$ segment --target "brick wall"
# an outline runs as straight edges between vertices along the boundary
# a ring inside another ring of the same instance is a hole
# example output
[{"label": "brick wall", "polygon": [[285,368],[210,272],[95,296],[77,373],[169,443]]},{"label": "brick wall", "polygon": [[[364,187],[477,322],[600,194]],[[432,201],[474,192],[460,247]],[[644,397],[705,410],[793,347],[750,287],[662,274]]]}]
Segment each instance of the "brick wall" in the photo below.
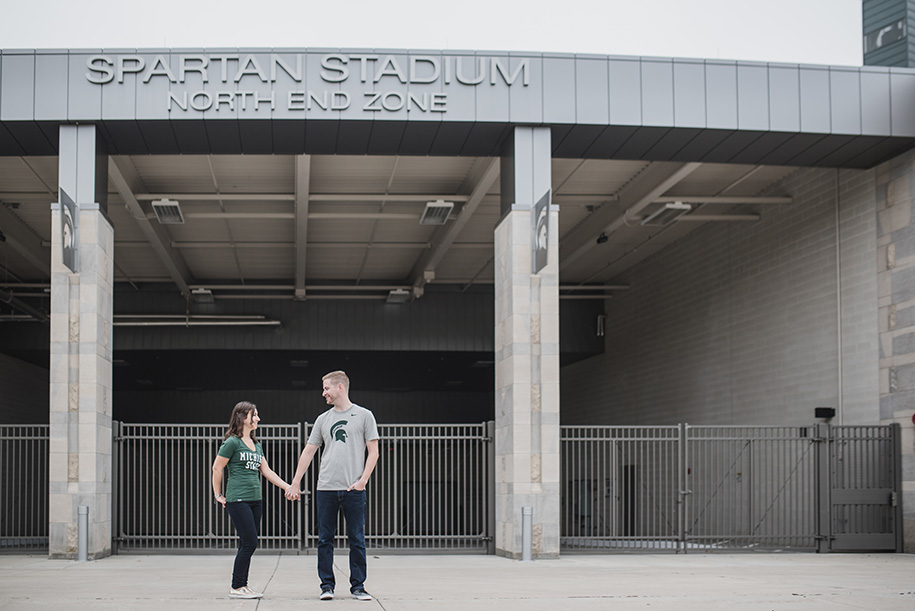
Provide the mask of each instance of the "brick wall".
[{"label": "brick wall", "polygon": [[793,196],[792,205],[760,206],[761,220],[755,223],[710,223],[632,269],[624,279],[632,288],[607,301],[606,353],[562,370],[563,423],[640,424],[810,424],[815,406],[841,407],[836,423],[874,423],[878,421],[876,226],[874,203],[874,172],[800,169],[769,191],[773,194]]},{"label": "brick wall", "polygon": [[901,424],[902,434],[903,494],[905,549],[915,549],[915,307],[915,155],[911,152],[869,171],[800,169],[769,191],[795,198],[791,205],[761,208],[762,220],[751,224],[710,223],[631,270],[628,277],[613,279],[630,283],[632,289],[607,301],[606,353],[562,369],[562,423],[567,424],[807,424],[813,422],[814,406],[833,406],[840,409],[835,424]]}]

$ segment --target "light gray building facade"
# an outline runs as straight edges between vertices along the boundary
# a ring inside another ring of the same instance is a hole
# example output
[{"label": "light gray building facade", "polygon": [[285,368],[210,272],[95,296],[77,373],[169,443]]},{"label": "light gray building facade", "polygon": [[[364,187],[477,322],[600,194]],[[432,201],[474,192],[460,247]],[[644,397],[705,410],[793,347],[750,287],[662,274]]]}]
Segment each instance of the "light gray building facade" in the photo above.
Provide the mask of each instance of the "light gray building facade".
[{"label": "light gray building facade", "polygon": [[[49,285],[47,336],[31,321],[5,324],[1,350],[19,364],[43,341],[48,345],[50,446],[50,555],[75,555],[77,506],[90,506],[93,557],[111,553],[111,420],[149,399],[137,421],[157,421],[175,396],[196,397],[192,422],[217,399],[222,414],[239,380],[209,387],[155,389],[154,374],[139,372],[120,390],[115,382],[117,361],[198,350],[270,358],[260,353],[334,352],[338,362],[357,353],[391,360],[413,353],[491,355],[491,382],[472,396],[486,393],[495,427],[496,551],[509,557],[521,555],[521,507],[534,507],[534,552],[539,558],[559,555],[559,424],[805,424],[818,406],[835,406],[837,424],[902,424],[907,533],[915,532],[914,320],[913,153],[915,146],[915,71],[903,68],[819,66],[728,61],[520,53],[335,49],[96,49],[92,50],[5,50],[0,53],[0,216],[9,281],[3,287],[20,316],[46,306],[30,285]],[[429,405],[472,385],[449,363],[451,377],[401,407],[422,422]],[[301,411],[300,392],[318,393],[315,387],[287,388],[269,400]],[[379,406],[405,390],[379,382],[372,390]],[[447,210],[437,226],[424,221],[438,209]],[[155,327],[175,315],[184,327]],[[224,325],[217,332],[203,325],[208,316]],[[463,422],[459,405],[447,417]],[[583,329],[581,342],[563,345]]]}]

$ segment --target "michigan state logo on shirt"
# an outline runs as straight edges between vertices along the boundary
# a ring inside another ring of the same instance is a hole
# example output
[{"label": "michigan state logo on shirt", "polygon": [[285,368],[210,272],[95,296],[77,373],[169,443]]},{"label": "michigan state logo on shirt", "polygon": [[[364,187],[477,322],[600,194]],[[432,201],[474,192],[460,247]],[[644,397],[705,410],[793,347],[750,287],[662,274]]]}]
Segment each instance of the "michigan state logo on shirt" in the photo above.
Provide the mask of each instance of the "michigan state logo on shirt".
[{"label": "michigan state logo on shirt", "polygon": [[331,435],[336,441],[340,441],[346,444],[347,434],[345,428],[347,421],[345,420],[341,420],[332,425],[330,431]]}]

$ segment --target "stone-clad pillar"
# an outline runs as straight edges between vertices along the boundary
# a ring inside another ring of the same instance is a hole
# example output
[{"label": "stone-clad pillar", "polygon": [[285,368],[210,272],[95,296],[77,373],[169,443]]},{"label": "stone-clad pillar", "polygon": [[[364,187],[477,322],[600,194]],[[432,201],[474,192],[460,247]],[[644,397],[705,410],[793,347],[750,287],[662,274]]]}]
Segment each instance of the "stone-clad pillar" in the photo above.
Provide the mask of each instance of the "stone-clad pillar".
[{"label": "stone-clad pillar", "polygon": [[549,209],[548,264],[537,273],[532,273],[533,207],[551,188],[551,141],[549,128],[521,127],[515,129],[503,151],[501,180],[502,217],[495,231],[495,352],[496,554],[520,559],[522,551],[522,507],[533,507],[532,553],[534,558],[550,558],[559,556],[560,494],[559,469],[559,322],[558,299],[558,206]]},{"label": "stone-clad pillar", "polygon": [[64,264],[60,204],[52,204],[51,321],[50,371],[49,557],[54,558],[75,558],[78,550],[78,506],[89,506],[89,559],[111,554],[112,462],[112,345],[113,229],[107,218],[107,156],[95,125],[61,125],[60,132],[59,186],[78,206],[77,238],[78,267],[75,273]]}]

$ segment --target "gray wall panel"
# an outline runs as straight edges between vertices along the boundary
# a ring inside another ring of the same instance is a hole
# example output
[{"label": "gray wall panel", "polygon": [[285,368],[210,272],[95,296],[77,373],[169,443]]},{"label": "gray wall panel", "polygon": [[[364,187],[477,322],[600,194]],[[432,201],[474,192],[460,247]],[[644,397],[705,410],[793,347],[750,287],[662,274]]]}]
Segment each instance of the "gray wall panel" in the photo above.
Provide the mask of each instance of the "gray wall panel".
[{"label": "gray wall panel", "polygon": [[[439,62],[440,77],[433,83],[410,83],[410,91],[416,93],[419,98],[425,100],[431,105],[433,94],[445,94],[445,96],[437,99],[445,100],[445,107],[449,106],[448,97],[449,92],[445,92],[444,80],[441,76],[444,71],[445,58],[442,52],[427,52],[410,54],[410,62],[417,61],[417,75],[430,74],[431,68],[426,62],[420,61],[424,58],[433,58]],[[412,121],[432,122],[437,123],[442,121],[446,112],[435,112],[431,111],[421,112],[415,109],[408,113],[408,118]]]},{"label": "gray wall panel", "polygon": [[[205,92],[213,99],[210,108],[201,113],[193,112],[186,112],[176,109],[173,104],[171,114],[178,118],[202,118],[209,121],[238,119],[242,99],[238,96],[230,97],[231,104],[222,103],[219,92],[229,92],[242,91],[246,88],[242,83],[234,84],[231,79],[239,69],[241,55],[234,50],[214,54],[221,55],[240,59],[226,59],[221,61],[211,58],[208,68],[208,81],[204,83],[201,75],[192,72],[186,75],[187,84],[184,88],[177,84],[169,84],[168,89],[176,94],[187,90],[191,99],[193,92]],[[185,53],[170,54],[168,58],[171,68],[175,74],[179,75],[181,60],[180,55],[196,55],[195,50],[187,49]],[[222,82],[222,75],[219,67],[223,63],[225,67],[225,73],[230,82]],[[195,100],[203,101],[202,97],[189,100],[189,104]]]},{"label": "gray wall panel", "polygon": [[[146,84],[142,83],[145,77],[141,74],[125,73],[123,77],[123,86],[134,87],[137,92],[136,106],[137,120],[169,119],[201,118],[194,113],[175,110],[169,114],[168,107],[170,84],[166,78],[160,76],[152,77]],[[158,58],[162,58],[163,62],[168,63],[168,55],[167,51],[140,54],[147,70],[152,67]],[[189,91],[188,107],[190,108],[191,96]]]},{"label": "gray wall panel", "polygon": [[706,98],[705,67],[702,61],[673,60],[674,125],[681,127],[706,127]]},{"label": "gray wall panel", "polygon": [[862,71],[861,76],[862,131],[867,134],[882,135],[889,135],[891,131],[891,113],[889,89],[889,72],[882,71]]},{"label": "gray wall panel", "polygon": [[[393,64],[386,64],[386,58],[395,57],[398,65],[403,66],[406,57],[406,53],[396,53],[390,50],[382,50],[377,49],[362,53],[379,58],[375,61],[367,63],[366,82],[361,82],[361,68],[358,62],[354,63],[351,58],[349,66],[350,70],[350,77],[337,85],[321,81],[320,89],[334,89],[346,93],[349,97],[349,103],[347,107],[341,110],[334,111],[330,114],[336,119],[371,121],[376,119],[375,115],[382,111],[371,112],[362,110],[372,97],[365,96],[365,92],[383,93],[393,88],[399,91],[405,88],[397,76],[382,76],[377,84],[372,81],[384,65],[392,68]],[[360,54],[356,49],[340,49],[343,55]],[[398,105],[396,99],[388,98],[388,106],[395,109]],[[391,111],[403,114],[403,119],[406,115],[405,110]]]},{"label": "gray wall panel", "polygon": [[[504,87],[494,87],[488,84],[488,80],[484,79],[483,83],[475,88],[476,102],[477,109],[476,120],[483,122],[508,122],[511,116],[510,107],[510,98],[508,88]],[[489,54],[479,53],[476,57],[484,59],[484,69],[487,76],[491,76],[492,58],[500,61],[506,66],[510,66],[510,59],[508,54]],[[472,67],[468,75],[474,75],[476,71]]]},{"label": "gray wall panel", "polygon": [[65,52],[56,53],[44,52],[37,52],[35,58],[36,75],[35,86],[35,100],[34,111],[36,120],[51,120],[67,115],[67,100],[68,56]]},{"label": "gray wall panel", "polygon": [[[529,66],[530,84],[524,87],[520,74],[508,89],[510,116],[512,121],[518,123],[541,123],[545,120],[547,96],[552,97],[553,111],[560,115],[567,114],[570,107],[572,119],[566,122],[574,122],[574,99],[567,95],[562,97],[561,91],[574,91],[574,71],[555,69],[557,63],[568,65],[568,61],[562,62],[553,58],[553,68],[548,75],[545,63],[549,60],[532,55],[511,54],[510,63],[506,65],[509,77],[513,74],[512,69],[517,61],[527,61]],[[490,79],[495,78],[502,84],[503,76],[490,74]],[[553,82],[557,77],[560,82],[554,86],[547,86],[548,81]],[[536,83],[542,83],[541,88],[537,87]]]},{"label": "gray wall panel", "polygon": [[763,64],[740,63],[737,68],[738,102],[738,125],[740,129],[753,130],[769,130],[769,91],[767,66]]},{"label": "gray wall panel", "polygon": [[706,66],[707,110],[706,114],[708,127],[719,129],[736,129],[738,124],[737,107],[737,73],[736,62],[715,62],[707,61]]},{"label": "gray wall panel", "polygon": [[91,83],[84,77],[87,71],[86,61],[90,54],[72,54],[69,59],[70,70],[67,95],[68,102],[67,117],[69,121],[96,121],[101,119],[101,99],[102,91],[98,86]]},{"label": "gray wall panel", "polygon": [[0,84],[0,120],[12,120],[19,121],[30,120],[34,118],[34,89],[35,55],[31,53],[27,54],[12,54],[6,51],[2,57],[2,68]]},{"label": "gray wall panel", "polygon": [[858,69],[830,69],[831,124],[831,132],[839,134],[861,134],[861,90]]},{"label": "gray wall panel", "polygon": [[[307,69],[307,63],[302,56],[301,63],[297,63],[297,57],[301,53],[285,52],[279,52],[274,55],[296,72],[300,68],[302,81],[297,81],[287,75],[283,68],[278,65],[275,69],[277,78],[273,85],[277,95],[276,108],[272,113],[272,119],[287,119],[300,120],[304,118],[305,97],[301,95],[295,96],[296,103],[290,103],[290,92],[305,92],[305,81]],[[271,67],[274,62],[271,58]]]},{"label": "gray wall panel", "polygon": [[625,59],[610,58],[609,63],[610,119],[611,124],[618,125],[638,125],[642,124],[641,77],[641,67],[638,59]]},{"label": "gray wall panel", "polygon": [[[448,104],[447,97],[441,98],[433,98],[433,94],[440,94],[444,93],[443,79],[439,78],[432,83],[411,82],[409,86],[409,93],[413,94],[419,102],[417,103],[409,102],[412,106],[408,108],[407,116],[410,121],[432,122],[437,123],[442,121],[444,113],[431,110],[434,99],[444,99],[446,108]],[[408,58],[411,67],[407,70],[415,71],[417,77],[421,79],[423,77],[429,78],[432,73],[432,65],[426,59],[433,59],[438,62],[440,77],[443,73],[443,56],[441,52],[427,51],[429,52],[411,52]]]},{"label": "gray wall panel", "polygon": [[[101,87],[101,112],[103,120],[133,120],[137,115],[137,94],[136,85],[131,86]],[[112,58],[113,53],[107,52],[103,54]]]},{"label": "gray wall panel", "polygon": [[474,121],[476,117],[476,96],[474,88],[465,86],[456,86],[457,70],[460,68],[464,74],[463,66],[467,66],[467,74],[472,74],[475,57],[472,53],[448,53],[447,57],[450,80],[448,84],[448,111],[446,117],[448,121]]},{"label": "gray wall panel", "polygon": [[787,132],[795,132],[800,130],[800,96],[797,66],[784,66],[770,65],[768,69],[769,89],[769,109],[770,129],[774,131]]},{"label": "gray wall panel", "polygon": [[[543,60],[543,88],[542,92],[543,112],[538,120],[532,113],[531,122],[567,123],[571,124],[576,122],[576,107],[575,96],[570,96],[568,92],[577,91],[575,70],[568,70],[570,56],[553,57],[545,56]],[[518,121],[514,107],[512,113],[512,121]],[[514,94],[515,90],[513,85],[512,91],[514,100]],[[531,80],[536,83],[536,78]],[[536,63],[532,61],[532,65]]]},{"label": "gray wall panel", "polygon": [[642,125],[653,126],[669,126],[674,124],[674,113],[673,68],[671,60],[663,60],[643,59],[641,63],[642,120]]},{"label": "gray wall panel", "polygon": [[[409,56],[405,51],[383,50],[376,50],[376,54],[379,58],[369,69],[369,77],[365,83],[353,75],[341,84],[341,90],[350,93],[352,102],[349,108],[341,112],[341,118],[365,121],[398,120],[402,121],[408,119],[407,104],[407,84],[401,81],[401,76],[409,78]],[[379,95],[378,101],[373,106],[384,110],[365,111],[366,104],[372,100],[372,96],[366,96],[367,91]],[[380,76],[378,82],[374,82],[373,73]],[[395,74],[398,67],[401,75]],[[347,50],[348,53],[356,50]]]},{"label": "gray wall panel", "polygon": [[576,57],[575,64],[576,120],[578,124],[606,124],[609,120],[609,77],[606,59],[582,57]]},{"label": "gray wall panel", "polygon": [[[236,115],[240,118],[249,118],[255,120],[265,120],[270,119],[276,109],[285,106],[285,102],[273,89],[270,79],[271,53],[242,54],[243,60],[248,66],[250,72],[254,72],[254,63],[247,63],[250,58],[259,62],[259,66],[266,77],[267,81],[262,80],[261,76],[256,74],[245,74],[237,84],[242,91],[251,91],[255,94],[250,97],[246,108],[239,108]],[[269,102],[262,102],[258,100],[269,100]]]},{"label": "gray wall panel", "polygon": [[801,129],[806,132],[817,132],[828,133],[830,129],[830,120],[829,75],[828,68],[822,67],[802,66],[800,70],[801,116]]},{"label": "gray wall panel", "polygon": [[911,136],[915,135],[915,95],[915,75],[908,71],[904,73],[894,69],[891,73],[891,121],[893,136]]}]

